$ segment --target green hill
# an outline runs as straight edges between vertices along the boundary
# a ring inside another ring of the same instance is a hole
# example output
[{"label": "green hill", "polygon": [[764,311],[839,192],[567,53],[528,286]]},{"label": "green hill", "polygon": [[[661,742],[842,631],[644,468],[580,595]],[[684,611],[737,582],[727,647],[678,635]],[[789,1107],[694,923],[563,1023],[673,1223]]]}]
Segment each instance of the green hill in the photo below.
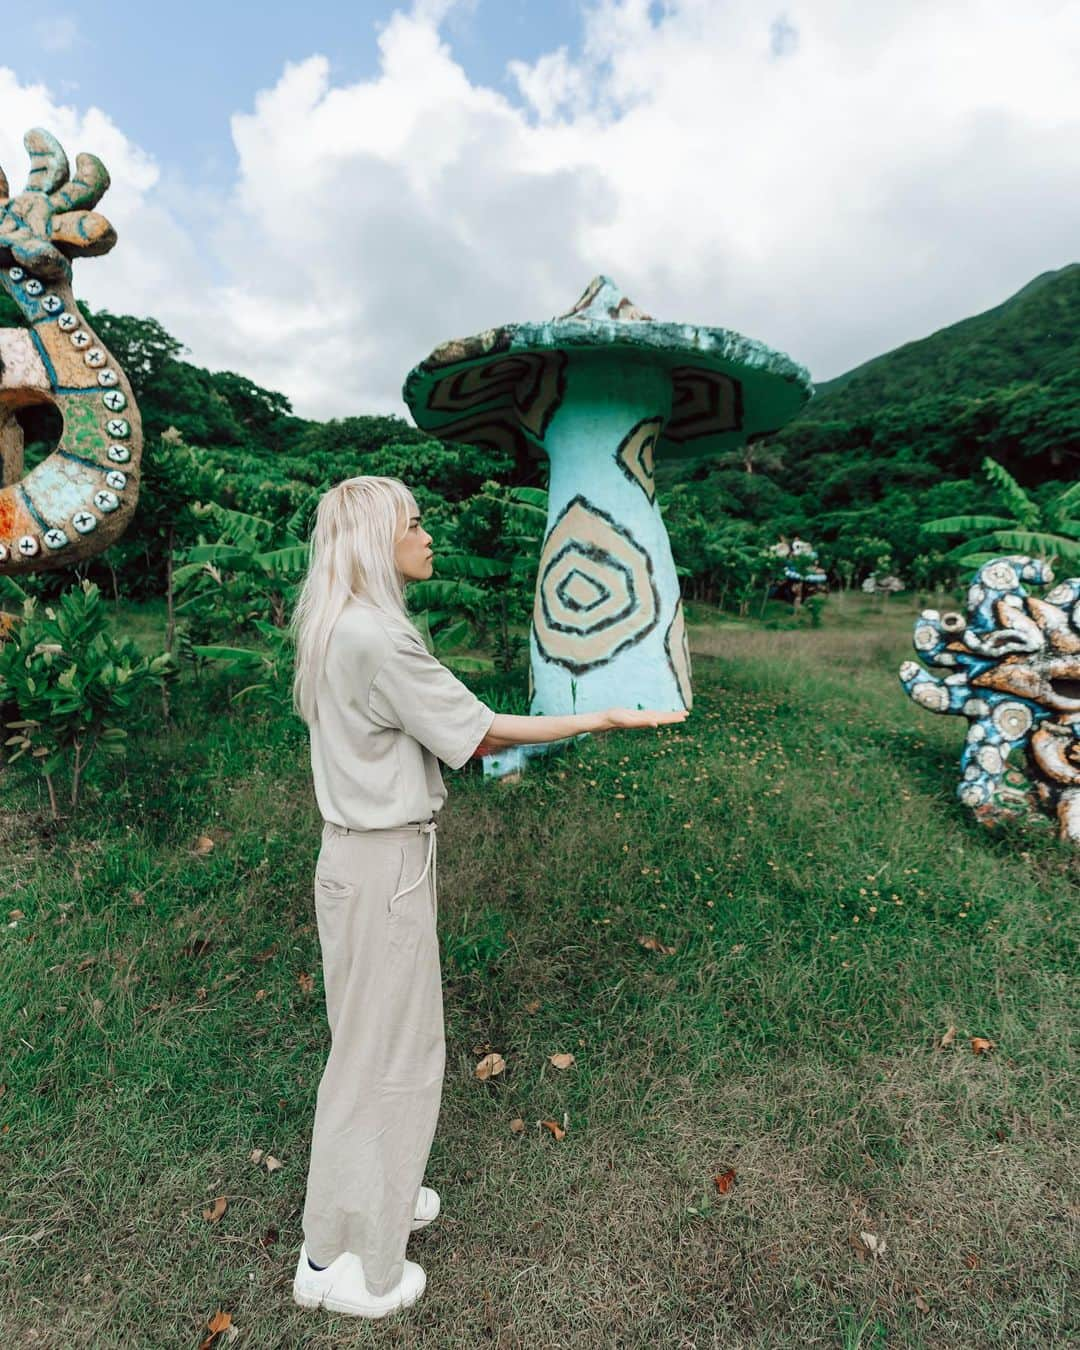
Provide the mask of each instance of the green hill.
[{"label": "green hill", "polygon": [[929,396],[954,395],[977,398],[1012,384],[1034,382],[1042,385],[1074,372],[1080,364],[1080,262],[1040,275],[1000,305],[875,358],[834,379],[817,385],[816,395],[801,416],[806,420],[849,420],[872,416],[888,405],[908,404]]}]

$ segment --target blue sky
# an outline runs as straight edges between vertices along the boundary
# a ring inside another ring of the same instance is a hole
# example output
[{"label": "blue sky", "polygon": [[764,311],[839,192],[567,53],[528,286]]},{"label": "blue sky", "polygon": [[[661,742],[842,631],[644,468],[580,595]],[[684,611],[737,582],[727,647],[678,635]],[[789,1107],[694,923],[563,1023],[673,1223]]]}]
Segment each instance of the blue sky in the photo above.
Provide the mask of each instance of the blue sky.
[{"label": "blue sky", "polygon": [[1074,262],[1080,249],[1080,0],[666,0],[372,0],[358,4],[122,3],[58,10],[26,2],[5,11],[0,59],[0,162],[17,185],[26,169],[21,134],[35,124],[52,129],[68,150],[99,153],[113,178],[102,208],[120,237],[109,256],[80,262],[75,285],[89,304],[158,319],[203,366],[238,371],[291,398],[298,413],[319,417],[404,409],[399,395],[406,372],[440,342],[510,322],[564,313],[595,274],[604,273],[657,319],[733,329],[787,353],[821,380],[1002,301],[1038,274]]},{"label": "blue sky", "polygon": [[[274,85],[286,63],[320,53],[329,59],[334,84],[349,84],[372,76],[377,68],[377,31],[403,1],[304,0],[299,4],[257,4],[186,0],[176,5],[120,0],[104,8],[56,9],[40,4],[11,5],[4,14],[0,64],[10,65],[23,81],[43,82],[63,101],[97,105],[165,167],[177,169],[185,178],[206,181],[232,174],[236,158],[228,131],[231,114],[250,108],[256,91]],[[554,47],[577,48],[584,28],[578,0],[476,0],[448,13],[442,31],[471,80],[516,98],[515,84],[506,75],[506,62],[513,57],[530,61]]]}]

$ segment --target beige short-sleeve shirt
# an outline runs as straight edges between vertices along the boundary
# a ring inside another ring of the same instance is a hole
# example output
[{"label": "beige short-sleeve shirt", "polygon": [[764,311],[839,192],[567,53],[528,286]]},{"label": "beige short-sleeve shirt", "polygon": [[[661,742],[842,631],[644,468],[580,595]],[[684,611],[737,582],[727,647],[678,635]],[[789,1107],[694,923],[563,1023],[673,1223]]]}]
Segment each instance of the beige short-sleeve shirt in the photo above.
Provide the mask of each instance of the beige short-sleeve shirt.
[{"label": "beige short-sleeve shirt", "polygon": [[324,820],[355,830],[390,828],[428,819],[441,809],[447,795],[438,760],[455,769],[463,766],[483,739],[496,715],[427,650],[415,629],[361,600],[348,603],[333,631],[317,689],[317,717],[310,729],[312,772],[317,803]]}]

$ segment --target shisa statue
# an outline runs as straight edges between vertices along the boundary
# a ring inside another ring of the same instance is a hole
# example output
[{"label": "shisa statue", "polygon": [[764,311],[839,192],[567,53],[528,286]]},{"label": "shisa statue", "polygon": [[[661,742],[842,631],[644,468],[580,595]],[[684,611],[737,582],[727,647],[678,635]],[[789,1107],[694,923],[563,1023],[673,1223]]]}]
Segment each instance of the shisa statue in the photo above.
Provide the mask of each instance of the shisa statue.
[{"label": "shisa statue", "polygon": [[911,660],[899,669],[903,688],[917,704],[934,712],[960,714],[970,719],[956,795],[985,823],[992,824],[1035,806],[1056,818],[1061,838],[1080,845],[1080,577],[1060,582],[1042,598],[1029,594],[1022,583],[1049,586],[1054,577],[1047,563],[1016,555],[993,559],[978,568],[967,595],[967,614],[924,610],[914,626],[914,646],[923,660],[944,673],[938,678]]},{"label": "shisa statue", "polygon": [[[530,637],[532,714],[593,711],[616,705],[678,710],[692,705],[691,669],[678,579],[666,528],[655,497],[654,460],[661,455],[685,459],[727,451],[777,430],[798,411],[812,392],[808,372],[784,355],[730,330],[658,322],[636,307],[607,277],[596,277],[569,312],[547,322],[511,324],[441,345],[406,377],[404,397],[419,427],[442,439],[509,449],[520,462],[547,454],[550,465],[547,524],[538,571]],[[541,745],[499,755],[499,774],[518,770],[523,756],[552,748]]]},{"label": "shisa statue", "polygon": [[[0,283],[22,312],[27,326],[0,330],[0,573],[10,574],[63,567],[102,551],[123,532],[136,505],[142,430],[138,410],[125,374],[83,317],[72,295],[72,258],[104,254],[117,242],[111,223],[93,209],[110,184],[104,164],[92,154],[78,154],[74,175],[59,143],[49,132],[34,128],[23,139],[32,163],[25,190],[13,197],[0,167]],[[15,416],[19,408],[44,403],[55,405],[64,421],[59,444],[42,462],[24,474],[22,430]]]}]

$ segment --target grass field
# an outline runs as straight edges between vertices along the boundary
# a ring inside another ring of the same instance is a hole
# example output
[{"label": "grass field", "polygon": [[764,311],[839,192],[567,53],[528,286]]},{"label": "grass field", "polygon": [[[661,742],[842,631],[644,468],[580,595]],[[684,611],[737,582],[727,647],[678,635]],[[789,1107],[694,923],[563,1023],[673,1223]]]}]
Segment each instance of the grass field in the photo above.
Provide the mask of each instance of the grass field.
[{"label": "grass field", "polygon": [[[175,691],[175,727],[146,740],[75,820],[52,825],[42,791],[8,769],[0,827],[2,1018],[0,1322],[7,1346],[198,1347],[216,1310],[229,1312],[240,1344],[261,1349],[379,1344],[424,1347],[1026,1347],[1076,1344],[1076,1183],[1070,1091],[1074,1004],[1076,856],[1035,824],[993,836],[975,827],[953,795],[963,722],[915,709],[896,682],[916,607],[900,596],[880,611],[861,599],[830,603],[820,630],[726,624],[691,608],[695,709],[683,727],[587,738],[508,785],[457,772],[441,819],[439,881],[448,1046],[443,1109],[426,1180],[441,1192],[443,1216],[409,1244],[430,1282],[416,1307],[381,1324],[297,1309],[291,1300],[315,1093],[328,1046],[310,880],[320,837],[301,725],[252,703],[229,711],[220,680]],[[520,709],[524,671],[503,687],[475,686],[506,711]],[[488,1048],[505,1056],[506,1073],[482,1083],[472,1069]],[[149,642],[160,615],[147,610],[124,621]],[[271,1172],[251,1160],[258,1148],[282,1163]],[[536,1122],[567,1119],[562,1140]],[[547,1058],[562,1051],[577,1061],[561,1072]]]}]

